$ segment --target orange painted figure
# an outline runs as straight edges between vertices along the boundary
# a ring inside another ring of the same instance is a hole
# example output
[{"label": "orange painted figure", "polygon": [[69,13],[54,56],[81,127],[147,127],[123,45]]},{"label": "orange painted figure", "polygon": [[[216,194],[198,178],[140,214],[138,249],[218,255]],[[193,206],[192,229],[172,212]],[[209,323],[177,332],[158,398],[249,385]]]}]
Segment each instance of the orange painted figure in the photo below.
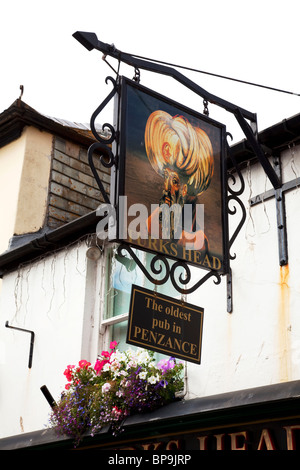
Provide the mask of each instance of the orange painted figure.
[{"label": "orange painted figure", "polygon": [[[175,204],[182,207],[186,204],[191,204],[195,210],[196,198],[209,187],[214,171],[214,162],[212,144],[207,134],[201,128],[193,126],[184,116],[173,116],[163,111],[159,110],[152,113],[147,120],[145,131],[145,144],[147,156],[154,170],[163,178],[162,194],[158,205],[166,204],[170,207]],[[177,243],[184,244],[187,240],[192,241],[198,229],[194,211],[194,216],[189,230],[184,229]],[[208,241],[203,232],[201,239],[203,247],[195,247],[195,249],[208,249]],[[148,233],[151,229],[151,223],[155,214],[151,214],[148,221]]]}]

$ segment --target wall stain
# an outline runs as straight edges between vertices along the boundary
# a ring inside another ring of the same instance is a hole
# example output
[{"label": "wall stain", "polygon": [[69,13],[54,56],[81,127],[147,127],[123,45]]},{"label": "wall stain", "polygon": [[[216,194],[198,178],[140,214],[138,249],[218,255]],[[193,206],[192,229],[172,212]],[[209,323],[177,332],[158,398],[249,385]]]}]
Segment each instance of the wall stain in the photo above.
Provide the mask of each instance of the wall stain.
[{"label": "wall stain", "polygon": [[278,336],[279,360],[279,378],[280,382],[284,382],[289,380],[290,364],[290,359],[289,355],[290,351],[290,340],[289,336],[290,322],[290,300],[289,271],[289,265],[280,266],[279,295],[278,329]]}]

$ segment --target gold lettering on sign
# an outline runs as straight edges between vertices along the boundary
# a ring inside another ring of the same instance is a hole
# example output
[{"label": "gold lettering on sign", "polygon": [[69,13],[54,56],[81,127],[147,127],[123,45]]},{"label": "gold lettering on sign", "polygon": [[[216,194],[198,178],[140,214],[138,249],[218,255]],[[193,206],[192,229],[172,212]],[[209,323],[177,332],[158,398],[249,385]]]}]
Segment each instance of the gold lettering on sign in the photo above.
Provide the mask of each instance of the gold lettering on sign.
[{"label": "gold lettering on sign", "polygon": [[261,435],[257,450],[264,450],[265,447],[268,450],[276,450],[274,445],[273,440],[269,431],[270,430],[264,429],[263,428]]},{"label": "gold lettering on sign", "polygon": [[199,442],[199,450],[207,450],[207,441],[208,437],[207,435],[205,436],[197,437],[197,438]]},{"label": "gold lettering on sign", "polygon": [[159,448],[162,444],[162,442],[157,442],[157,443],[141,444],[141,445],[144,451],[145,450],[158,450]]},{"label": "gold lettering on sign", "polygon": [[217,434],[219,435],[215,435],[216,441],[217,441],[216,444],[216,449],[219,450],[224,450],[224,440],[225,434]]},{"label": "gold lettering on sign", "polygon": [[[265,428],[255,430],[253,436],[253,431],[238,431],[230,433],[208,434],[199,436],[192,434],[190,439],[195,440],[193,443],[193,448],[198,446],[199,450],[278,450],[296,450],[298,442],[298,437],[300,437],[300,424],[295,424],[272,429]],[[151,451],[160,450],[175,450],[184,449],[189,444],[189,437],[181,438],[163,441],[143,443],[138,444],[138,448]],[[137,447],[124,447],[122,450],[132,449],[133,451]],[[278,443],[279,449],[277,449],[275,437],[278,438],[279,435]],[[283,437],[286,437],[286,444],[284,441]]]},{"label": "gold lettering on sign", "polygon": [[287,442],[287,450],[294,450],[296,449],[294,432],[292,431],[296,430],[300,430],[300,425],[295,425],[291,426],[287,426],[283,428],[286,430]]},{"label": "gold lettering on sign", "polygon": [[[247,432],[245,431],[243,432],[239,432],[231,433],[229,434],[231,438],[231,450],[247,450],[247,442],[246,442],[248,438],[247,436]],[[243,438],[243,444],[240,446],[238,445],[241,437]]]},{"label": "gold lettering on sign", "polygon": [[172,440],[170,441],[169,441],[166,447],[166,450],[171,450],[178,449],[180,448],[179,441],[180,440]]}]

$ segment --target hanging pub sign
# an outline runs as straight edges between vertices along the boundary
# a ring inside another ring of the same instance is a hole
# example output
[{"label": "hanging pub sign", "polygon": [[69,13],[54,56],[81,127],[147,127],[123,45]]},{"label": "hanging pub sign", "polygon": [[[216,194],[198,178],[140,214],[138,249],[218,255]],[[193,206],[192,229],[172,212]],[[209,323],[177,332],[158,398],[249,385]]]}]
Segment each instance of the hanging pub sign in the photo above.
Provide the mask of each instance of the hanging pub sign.
[{"label": "hanging pub sign", "polygon": [[228,270],[226,187],[225,180],[225,126],[203,115],[198,113],[123,77],[121,84],[121,92],[119,110],[120,128],[120,141],[116,190],[114,196],[117,209],[117,240],[143,250],[162,255],[223,274]]},{"label": "hanging pub sign", "polygon": [[201,359],[201,350],[204,310],[200,307],[189,304],[135,285],[132,286],[127,335],[127,343],[148,349],[187,361],[199,364]]}]

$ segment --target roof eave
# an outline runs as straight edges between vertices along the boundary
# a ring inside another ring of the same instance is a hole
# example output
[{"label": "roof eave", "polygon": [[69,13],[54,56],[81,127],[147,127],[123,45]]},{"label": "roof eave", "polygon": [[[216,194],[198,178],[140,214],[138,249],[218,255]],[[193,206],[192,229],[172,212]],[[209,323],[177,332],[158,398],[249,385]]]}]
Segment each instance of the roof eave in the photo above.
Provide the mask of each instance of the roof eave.
[{"label": "roof eave", "polygon": [[[292,144],[298,144],[300,141],[300,114],[297,114],[274,125],[262,131],[258,134],[258,141],[266,154],[274,155],[278,156],[280,152]],[[256,161],[257,157],[256,156],[246,139],[245,139],[231,146],[231,151],[237,162],[237,163],[242,164],[251,161]]]},{"label": "roof eave", "polygon": [[79,144],[87,146],[96,141],[95,138],[90,130],[86,129],[81,129],[70,126],[65,126],[55,120],[41,114],[19,99],[17,99],[11,106],[0,114],[0,148],[15,140],[20,137],[25,126],[33,126],[41,130],[44,130],[64,138],[78,142]]}]

